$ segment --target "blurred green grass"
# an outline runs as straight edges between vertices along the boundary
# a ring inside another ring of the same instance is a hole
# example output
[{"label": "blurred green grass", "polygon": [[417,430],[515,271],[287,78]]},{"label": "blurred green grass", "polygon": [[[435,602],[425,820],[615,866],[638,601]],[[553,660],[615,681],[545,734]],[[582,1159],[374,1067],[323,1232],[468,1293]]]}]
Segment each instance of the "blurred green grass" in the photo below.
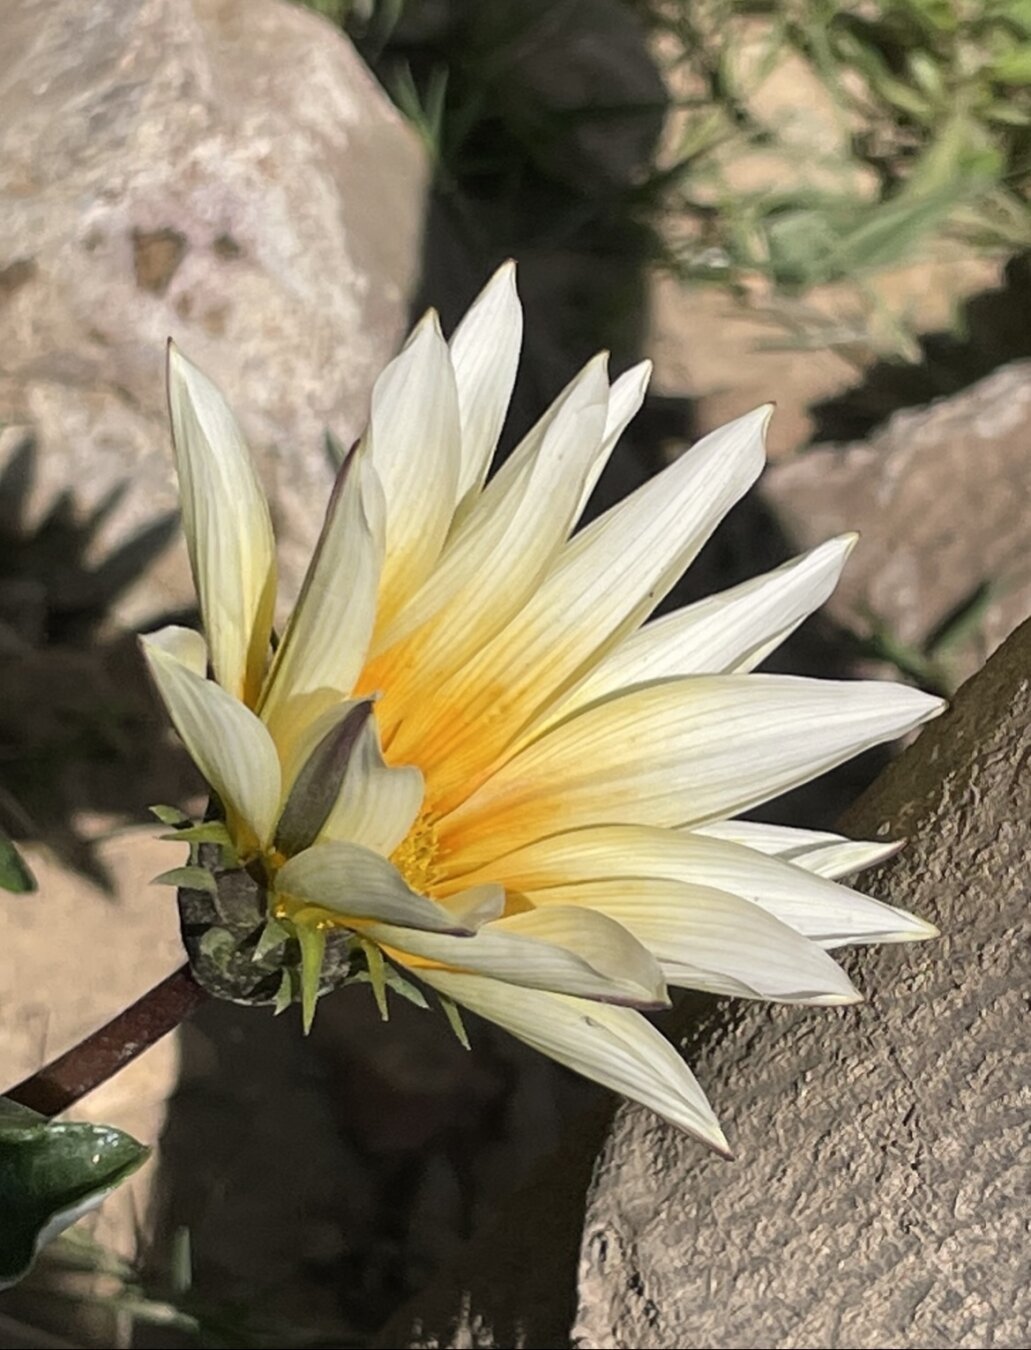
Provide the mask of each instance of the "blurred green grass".
[{"label": "blurred green grass", "polygon": [[[349,33],[427,145],[440,193],[491,202],[487,229],[503,248],[533,247],[541,232],[559,239],[593,221],[620,228],[646,262],[746,298],[760,285],[768,312],[782,323],[784,343],[808,347],[840,343],[840,334],[805,308],[805,299],[818,287],[844,283],[855,286],[860,317],[848,341],[877,354],[917,359],[919,348],[905,313],[890,313],[870,283],[880,274],[929,255],[1002,259],[1031,248],[1031,0],[870,0],[841,7],[826,0],[561,0],[493,0],[490,5],[422,0],[307,0]],[[577,97],[576,51],[570,47],[570,88],[508,80],[532,47],[595,29],[599,41],[611,39],[617,10],[635,26],[666,79],[668,104]],[[575,141],[588,133],[617,140],[633,124],[666,111],[668,129],[656,151],[615,182],[570,171]],[[763,96],[770,80],[785,70],[804,76],[799,103],[817,98],[823,123],[806,140],[804,105],[790,116]],[[543,177],[557,190],[547,213],[518,210],[518,198]],[[743,182],[741,164],[769,165],[773,181]]]}]

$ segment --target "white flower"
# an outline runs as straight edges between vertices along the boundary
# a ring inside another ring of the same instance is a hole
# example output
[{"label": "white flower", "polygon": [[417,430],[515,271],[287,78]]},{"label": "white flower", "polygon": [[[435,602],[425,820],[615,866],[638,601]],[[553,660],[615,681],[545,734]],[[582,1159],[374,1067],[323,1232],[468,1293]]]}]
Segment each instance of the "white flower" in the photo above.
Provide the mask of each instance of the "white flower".
[{"label": "white flower", "polygon": [[222,804],[238,854],[267,880],[270,910],[307,937],[341,925],[361,938],[374,977],[382,956],[569,1067],[643,1103],[720,1150],[727,1145],[703,1093],[678,1054],[639,1012],[665,1004],[667,984],[775,1001],[837,1005],[860,997],[827,951],[847,943],[921,939],[934,928],[834,881],[887,855],[893,846],[734,820],[739,814],[938,714],[941,701],[899,684],[824,681],[750,673],[832,590],[854,540],[844,535],[758,579],[646,624],[718,523],[761,472],[767,408],[725,426],[579,533],[573,530],[609,455],[645,395],[647,362],[610,383],[600,356],[573,380],[488,483],[487,476],[513,386],[522,332],[512,265],[502,267],[446,343],[431,312],[375,384],[369,428],[341,471],[300,597],[273,658],[270,645],[275,586],[274,542],[266,503],[240,432],[218,389],[173,348],[169,358],[170,402],[185,526],[207,641],[178,628],[144,640],[150,666],[179,734]]}]

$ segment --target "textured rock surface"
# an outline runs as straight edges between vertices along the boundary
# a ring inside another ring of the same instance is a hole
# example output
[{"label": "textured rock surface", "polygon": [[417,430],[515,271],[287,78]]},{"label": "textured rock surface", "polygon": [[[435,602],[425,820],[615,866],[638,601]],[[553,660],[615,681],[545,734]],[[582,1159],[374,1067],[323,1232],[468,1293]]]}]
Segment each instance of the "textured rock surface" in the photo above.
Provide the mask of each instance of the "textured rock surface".
[{"label": "textured rock surface", "polygon": [[907,644],[919,646],[980,583],[990,583],[993,593],[979,623],[950,659],[956,676],[968,677],[1031,610],[1031,361],[1010,365],[960,394],[917,410],[899,412],[871,440],[840,447],[821,447],[771,469],[763,479],[763,493],[797,543],[805,548],[849,528],[862,536],[826,612],[846,626],[867,633],[873,615]]},{"label": "textured rock surface", "polygon": [[865,883],[875,894],[935,919],[944,936],[927,946],[861,951],[849,964],[870,1001],[858,1009],[827,1014],[753,1007],[715,1015],[690,1036],[689,1052],[723,1119],[738,1159],[730,1166],[700,1156],[696,1147],[636,1108],[621,1108],[598,1166],[585,1221],[574,1344],[585,1346],[1022,1346],[1031,1320],[1025,1229],[1029,1058],[1021,1027],[1029,969],[1027,853],[1031,838],[1031,625],[1025,625],[957,698],[955,708],[891,766],[845,821],[851,832],[911,838],[910,847]]},{"label": "textured rock surface", "polygon": [[[4,6],[0,77],[0,421],[34,427],[41,446],[39,495],[43,501],[73,483],[89,504],[126,478],[133,488],[110,523],[110,537],[119,538],[175,505],[164,410],[163,347],[169,334],[223,385],[258,451],[286,543],[284,566],[292,582],[312,540],[328,484],[321,434],[331,425],[346,444],[362,427],[372,379],[400,341],[418,272],[426,170],[418,143],[341,35],[313,14],[277,0],[103,0],[9,0]],[[157,608],[189,605],[188,574],[177,551],[118,611],[128,621],[148,620]]]},{"label": "textured rock surface", "polygon": [[727,1002],[697,1019],[695,1008],[680,1008],[671,1021],[727,1127],[738,1161],[723,1164],[640,1108],[621,1106],[594,1173],[580,1242],[568,1211],[579,1212],[598,1132],[587,1129],[497,1216],[491,1230],[385,1328],[376,1344],[427,1347],[581,1347],[1023,1346],[1031,1313],[1024,1250],[1028,1057],[1020,1029],[1028,973],[1027,860],[1031,814],[1031,625],[1024,625],[960,693],[955,706],[888,769],[844,822],[852,834],[909,836],[911,845],[864,883],[870,891],[936,919],[945,935],[932,944],[860,951],[849,963],[869,1002],[858,1009],[821,1012]]}]

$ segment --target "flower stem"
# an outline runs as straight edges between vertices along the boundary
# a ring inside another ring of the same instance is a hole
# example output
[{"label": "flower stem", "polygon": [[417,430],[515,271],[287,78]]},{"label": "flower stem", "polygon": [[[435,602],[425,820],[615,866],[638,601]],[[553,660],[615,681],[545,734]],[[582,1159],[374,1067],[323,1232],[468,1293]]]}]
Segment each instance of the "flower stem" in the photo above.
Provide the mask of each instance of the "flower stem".
[{"label": "flower stem", "polygon": [[210,996],[192,978],[188,965],[184,965],[109,1022],[5,1094],[10,1099],[47,1116],[56,1116],[67,1109],[176,1027]]}]

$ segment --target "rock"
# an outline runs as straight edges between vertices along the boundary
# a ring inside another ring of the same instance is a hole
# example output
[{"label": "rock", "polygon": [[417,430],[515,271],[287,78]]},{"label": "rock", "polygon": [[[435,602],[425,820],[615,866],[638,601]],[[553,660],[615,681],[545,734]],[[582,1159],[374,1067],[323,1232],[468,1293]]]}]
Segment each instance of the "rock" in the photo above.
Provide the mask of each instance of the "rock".
[{"label": "rock", "polygon": [[859,951],[848,963],[869,1002],[860,1008],[819,1011],[728,1001],[685,1000],[666,1024],[715,1102],[737,1156],[725,1164],[641,1107],[621,1104],[591,1177],[602,1121],[588,1122],[431,1284],[392,1318],[374,1341],[380,1347],[598,1347],[885,1346],[1023,1346],[1031,1309],[1022,1255],[1029,1062],[1021,1027],[1028,974],[1027,857],[1031,816],[1031,629],[1025,624],[960,692],[953,707],[890,766],[842,823],[858,837],[909,836],[910,846],[863,881],[864,889],[935,920],[944,935],[930,944]]},{"label": "rock", "polygon": [[951,683],[970,675],[1031,611],[1031,361],[1012,364],[957,395],[922,408],[898,413],[867,442],[819,447],[788,462],[774,465],[764,478],[762,491],[794,541],[803,549],[844,530],[857,529],[861,538],[827,611],[845,627],[865,635],[874,621],[910,647],[921,649],[935,630],[983,584],[989,586],[988,603],[964,640],[944,655]]},{"label": "rock", "polygon": [[584,1346],[1021,1346],[1031,1309],[1022,1254],[1029,1059],[1020,1027],[1028,975],[1027,854],[1031,841],[1031,782],[1025,768],[1031,748],[1031,624],[1025,624],[957,697],[953,711],[927,730],[845,817],[849,834],[910,838],[909,847],[864,881],[864,889],[935,920],[943,937],[915,948],[886,947],[860,953],[849,963],[869,1003],[830,1014],[738,1004],[718,1011],[687,1037],[701,1079],[719,1106],[738,1161],[723,1165],[638,1108],[622,1107],[596,1171],[585,1222],[573,1343]]},{"label": "rock", "polygon": [[[317,530],[329,480],[321,439],[329,425],[346,445],[362,429],[371,383],[402,337],[419,267],[426,161],[419,144],[340,33],[317,16],[279,0],[69,0],[58,7],[41,0],[11,0],[5,7],[0,69],[0,352],[0,422],[31,426],[41,447],[37,500],[43,504],[71,484],[87,508],[125,479],[132,487],[108,523],[107,542],[124,538],[176,504],[164,403],[163,352],[169,334],[223,386],[252,440],[280,527],[287,587],[295,586]],[[116,607],[116,618],[130,625],[193,603],[183,551],[178,547]]]}]

